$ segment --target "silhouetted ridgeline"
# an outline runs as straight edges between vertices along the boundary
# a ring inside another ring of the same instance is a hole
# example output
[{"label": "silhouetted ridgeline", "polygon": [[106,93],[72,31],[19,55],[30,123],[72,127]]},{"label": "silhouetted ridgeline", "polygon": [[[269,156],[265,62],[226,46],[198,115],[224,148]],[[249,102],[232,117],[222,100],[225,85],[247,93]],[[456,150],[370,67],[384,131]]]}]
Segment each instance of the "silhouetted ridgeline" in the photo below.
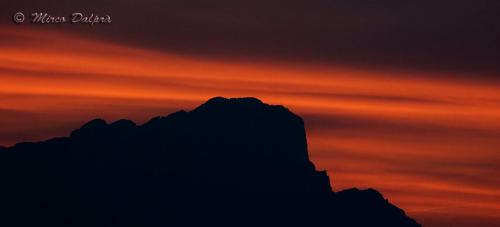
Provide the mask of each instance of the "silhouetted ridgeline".
[{"label": "silhouetted ridgeline", "polygon": [[302,119],[281,106],[271,106],[253,98],[230,99],[214,98],[190,112],[180,111],[165,117],[156,117],[140,127],[128,120],[121,120],[110,124],[98,119],[89,122],[66,138],[58,138],[36,143],[21,143],[9,148],[0,148],[0,158],[2,189],[0,226],[130,226],[136,227],[159,226],[312,226],[420,226],[400,209],[390,204],[377,191],[352,189],[333,193],[326,172],[316,170],[308,157],[306,137]]}]

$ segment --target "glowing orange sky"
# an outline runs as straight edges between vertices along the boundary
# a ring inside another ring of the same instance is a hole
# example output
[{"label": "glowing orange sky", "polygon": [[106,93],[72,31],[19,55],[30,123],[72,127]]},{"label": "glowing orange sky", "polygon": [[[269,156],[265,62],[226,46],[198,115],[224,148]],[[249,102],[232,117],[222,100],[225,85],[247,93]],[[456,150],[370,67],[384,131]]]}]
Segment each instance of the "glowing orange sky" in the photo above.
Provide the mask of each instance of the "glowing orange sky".
[{"label": "glowing orange sky", "polygon": [[3,27],[0,31],[0,145],[11,145],[19,141],[47,139],[56,136],[63,136],[90,119],[100,117],[112,121],[122,118],[129,118],[141,123],[152,117],[181,109],[191,109],[213,96],[237,97],[242,96],[255,96],[270,104],[283,104],[306,119],[311,157],[319,168],[328,170],[335,190],[353,187],[374,187],[426,226],[454,225],[459,226],[497,226],[500,222],[500,119],[500,84],[462,80],[452,80],[453,76],[435,78],[432,73],[402,73],[372,70],[360,70],[331,66],[317,66],[294,64],[251,63],[204,59],[118,45],[96,40],[87,40],[62,33]]}]

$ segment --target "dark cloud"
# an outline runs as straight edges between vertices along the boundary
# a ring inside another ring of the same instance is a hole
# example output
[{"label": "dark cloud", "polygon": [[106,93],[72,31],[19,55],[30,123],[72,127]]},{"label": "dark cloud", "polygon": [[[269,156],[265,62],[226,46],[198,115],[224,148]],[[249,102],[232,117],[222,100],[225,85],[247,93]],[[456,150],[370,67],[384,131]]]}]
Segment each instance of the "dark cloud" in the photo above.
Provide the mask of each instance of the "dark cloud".
[{"label": "dark cloud", "polygon": [[[47,11],[56,15],[66,15],[76,11],[112,15],[112,25],[44,26],[53,29],[61,29],[120,42],[188,54],[222,57],[257,59],[293,60],[329,64],[343,64],[359,66],[400,67],[407,69],[427,69],[480,72],[487,72],[494,76],[500,69],[500,20],[500,1],[418,1],[408,2],[388,0],[374,1],[301,0],[283,1],[270,0],[262,1],[183,1],[179,0],[171,1],[148,0],[144,1],[99,1],[93,0],[64,2],[52,0],[46,1],[16,1],[5,1],[1,4],[2,22],[11,24],[11,15],[15,12]],[[19,26],[34,26],[24,24]]]},{"label": "dark cloud", "polygon": [[408,96],[389,95],[379,94],[363,94],[355,93],[347,94],[339,92],[340,93],[333,92],[284,92],[282,93],[316,97],[322,98],[337,99],[343,99],[357,101],[370,101],[375,102],[398,103],[414,103],[419,104],[417,103],[426,104],[453,104],[454,102],[446,100],[442,100],[422,97]]},{"label": "dark cloud", "polygon": [[450,216],[442,212],[439,212],[439,215],[436,215],[437,212],[435,210],[431,210],[422,214],[417,214],[418,219],[422,224],[424,226],[450,226],[450,222],[453,226],[460,227],[479,226],[486,227],[496,227],[498,222],[500,222],[500,218],[494,217],[480,217],[472,215]]},{"label": "dark cloud", "polygon": [[318,132],[337,133],[354,136],[363,136],[382,137],[386,135],[390,137],[398,138],[398,141],[403,140],[417,140],[429,142],[435,142],[439,141],[443,143],[447,141],[459,141],[465,138],[471,141],[476,140],[485,140],[494,141],[500,136],[500,132],[493,128],[489,129],[470,126],[465,126],[429,123],[408,119],[403,121],[389,118],[355,116],[342,114],[302,114],[307,129],[313,132]]},{"label": "dark cloud", "polygon": [[[426,162],[421,162],[422,156],[415,154],[411,154],[395,156],[389,156],[377,151],[371,151],[357,152],[353,150],[347,150],[336,149],[328,151],[315,153],[312,157],[316,159],[328,159],[330,165],[322,165],[333,172],[338,167],[336,164],[342,162],[346,163],[351,162],[358,163],[358,165],[368,167],[359,169],[349,169],[349,173],[370,174],[378,174],[373,171],[380,171],[379,175],[395,173],[402,173],[409,178],[414,177],[431,181],[446,182],[455,184],[472,185],[479,187],[495,188],[500,183],[499,179],[490,177],[493,175],[498,175],[500,172],[497,168],[496,164],[499,160],[484,160],[480,162],[476,160],[472,161],[462,160],[446,160],[432,159],[432,157],[428,157]],[[386,169],[378,170],[370,169],[370,165],[383,165]],[[473,170],[477,172],[488,173],[483,175],[467,173]]]}]

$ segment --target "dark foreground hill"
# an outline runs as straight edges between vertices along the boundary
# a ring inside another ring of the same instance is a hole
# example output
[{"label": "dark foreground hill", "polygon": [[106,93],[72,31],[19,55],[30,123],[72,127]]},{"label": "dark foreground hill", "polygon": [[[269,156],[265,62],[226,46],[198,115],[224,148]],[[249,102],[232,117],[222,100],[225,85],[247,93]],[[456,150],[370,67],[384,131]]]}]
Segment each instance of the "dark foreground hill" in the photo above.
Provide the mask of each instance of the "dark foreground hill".
[{"label": "dark foreground hill", "polygon": [[159,226],[216,226],[220,227],[257,226],[384,226],[408,227],[420,226],[400,209],[392,205],[377,191],[352,189],[339,192],[332,192],[328,177],[324,171],[317,171],[308,158],[307,143],[302,119],[281,106],[271,106],[253,98],[232,99],[214,98],[190,112],[180,111],[165,117],[157,117],[140,126],[128,120],[122,120],[109,124],[102,120],[93,120],[71,133],[71,137],[54,139],[36,143],[21,143],[9,148],[0,148],[1,208],[0,226],[125,226],[136,227]]}]

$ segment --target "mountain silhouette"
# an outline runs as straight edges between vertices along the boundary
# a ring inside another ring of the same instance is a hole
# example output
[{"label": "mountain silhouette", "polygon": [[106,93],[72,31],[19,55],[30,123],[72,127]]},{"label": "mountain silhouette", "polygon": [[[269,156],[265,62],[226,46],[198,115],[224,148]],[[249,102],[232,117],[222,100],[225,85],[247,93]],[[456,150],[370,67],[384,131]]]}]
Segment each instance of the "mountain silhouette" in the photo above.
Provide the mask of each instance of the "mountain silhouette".
[{"label": "mountain silhouette", "polygon": [[391,204],[378,192],[372,189],[365,190],[351,189],[333,193],[326,171],[318,171],[308,157],[307,144],[303,120],[284,107],[265,104],[254,98],[227,98],[216,97],[189,112],[181,111],[162,117],[157,117],[140,126],[129,120],[120,120],[110,124],[100,119],[92,120],[66,137],[33,143],[20,143],[8,148],[0,147],[0,175],[3,184],[2,189],[0,226],[135,226],[232,226],[388,226],[407,227],[420,226],[417,222],[405,215],[404,211]]}]

